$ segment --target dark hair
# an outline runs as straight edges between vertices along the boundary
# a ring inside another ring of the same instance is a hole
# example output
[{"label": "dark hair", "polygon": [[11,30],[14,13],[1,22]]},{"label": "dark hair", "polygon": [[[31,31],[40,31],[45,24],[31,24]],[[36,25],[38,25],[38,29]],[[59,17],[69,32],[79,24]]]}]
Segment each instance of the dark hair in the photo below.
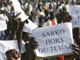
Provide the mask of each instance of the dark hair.
[{"label": "dark hair", "polygon": [[42,10],[43,9],[39,9],[40,13]]},{"label": "dark hair", "polygon": [[50,2],[49,9],[52,9],[52,4]]},{"label": "dark hair", "polygon": [[38,3],[38,9],[40,9],[40,3]]},{"label": "dark hair", "polygon": [[54,17],[54,16],[53,12],[50,12],[50,19],[51,21]]},{"label": "dark hair", "polygon": [[66,11],[66,9],[67,8],[63,7],[63,11]]},{"label": "dark hair", "polygon": [[49,13],[48,10],[45,10],[45,14],[47,17]]},{"label": "dark hair", "polygon": [[69,2],[66,2],[66,6],[68,3]]},{"label": "dark hair", "polygon": [[44,18],[43,15],[40,15],[39,18],[39,20],[42,20]]},{"label": "dark hair", "polygon": [[40,15],[39,18],[39,23],[44,19],[43,15]]}]

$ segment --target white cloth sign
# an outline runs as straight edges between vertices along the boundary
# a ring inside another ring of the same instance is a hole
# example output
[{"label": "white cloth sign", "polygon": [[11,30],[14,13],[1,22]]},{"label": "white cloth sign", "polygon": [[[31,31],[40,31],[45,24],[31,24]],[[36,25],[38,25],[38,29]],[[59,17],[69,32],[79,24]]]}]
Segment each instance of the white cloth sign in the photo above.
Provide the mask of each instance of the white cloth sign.
[{"label": "white cloth sign", "polygon": [[72,53],[73,51],[71,48],[71,44],[73,44],[73,40],[72,29],[72,24],[70,23],[61,23],[63,24],[59,24],[47,27],[39,28],[33,30],[32,33],[33,37],[35,37],[35,39],[39,42],[39,46],[36,50],[36,53],[38,57],[43,58],[47,57],[56,56],[68,54]]},{"label": "white cloth sign", "polygon": [[6,20],[3,14],[0,14],[0,31],[6,30],[7,29]]},{"label": "white cloth sign", "polygon": [[73,28],[80,27],[80,5],[75,5],[73,6],[69,6],[69,12],[72,17],[72,21],[70,22],[72,22],[72,26]]},{"label": "white cloth sign", "polygon": [[23,9],[22,11],[21,6],[19,2],[17,1],[19,0],[12,0],[12,1],[14,8],[15,12],[19,12],[17,13],[23,12]]},{"label": "white cloth sign", "polygon": [[0,60],[7,60],[5,53],[7,51],[11,49],[16,49],[14,50],[19,51],[18,47],[17,40],[13,40],[9,41],[8,40],[6,41],[0,41]]},{"label": "white cloth sign", "polygon": [[[21,12],[21,14],[17,17],[22,19],[20,20],[23,21],[24,21],[29,18],[27,17],[29,16],[25,15],[25,14],[23,10],[22,10],[19,2],[17,1],[19,0],[12,0],[12,1],[14,8],[14,9],[16,13],[17,14]],[[32,30],[37,27],[34,23],[29,20],[27,21],[30,23],[26,24],[26,22],[23,29],[24,32],[27,32],[32,33]]]},{"label": "white cloth sign", "polygon": [[38,25],[36,25],[32,22],[29,20],[27,21],[30,23],[26,24],[25,22],[23,29],[23,31],[28,33],[32,33],[32,30],[38,27],[36,26]]},{"label": "white cloth sign", "polygon": [[21,13],[18,17],[19,19],[20,17],[22,21],[26,21],[24,20],[28,19],[28,16],[23,13]]},{"label": "white cloth sign", "polygon": [[22,9],[20,4],[18,0],[12,0],[13,6],[14,6],[15,14],[15,15],[19,13],[21,13],[18,17],[19,19],[20,17],[22,21],[26,21],[24,20],[28,19],[28,15],[27,17]]},{"label": "white cloth sign", "polygon": [[3,14],[0,14],[0,21],[6,21],[6,20]]}]

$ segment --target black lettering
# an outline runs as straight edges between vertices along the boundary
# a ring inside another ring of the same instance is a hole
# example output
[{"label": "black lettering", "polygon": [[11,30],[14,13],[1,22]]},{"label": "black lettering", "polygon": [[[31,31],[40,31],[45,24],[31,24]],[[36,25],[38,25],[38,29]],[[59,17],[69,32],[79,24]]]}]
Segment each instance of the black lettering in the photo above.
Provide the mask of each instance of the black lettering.
[{"label": "black lettering", "polygon": [[80,15],[78,15],[78,19],[80,19]]},{"label": "black lettering", "polygon": [[60,32],[62,34],[66,33],[65,32],[65,30],[61,29]]},{"label": "black lettering", "polygon": [[57,35],[61,35],[59,33],[59,30],[55,31],[56,36]]},{"label": "black lettering", "polygon": [[57,38],[47,39],[46,41],[46,45],[50,44],[59,43],[60,43],[64,42],[63,37],[59,37],[61,38]]},{"label": "black lettering", "polygon": [[52,40],[52,44],[55,43],[56,43],[56,39],[54,37]]},{"label": "black lettering", "polygon": [[57,46],[59,47],[59,50],[61,50],[61,46]]},{"label": "black lettering", "polygon": [[71,44],[69,44],[69,48],[72,48]]},{"label": "black lettering", "polygon": [[49,45],[47,44],[51,44],[55,43],[55,39],[53,38],[54,39],[50,39],[46,40],[46,44]]},{"label": "black lettering", "polygon": [[57,50],[57,47],[55,46],[54,45],[54,50],[58,51]]},{"label": "black lettering", "polygon": [[46,43],[47,45],[52,43],[53,42],[49,39],[45,41],[47,42]]},{"label": "black lettering", "polygon": [[47,48],[43,48],[44,52],[48,53],[46,52],[48,52],[48,48],[46,47]]},{"label": "black lettering", "polygon": [[62,51],[64,48],[63,47],[65,46],[61,45]]},{"label": "black lettering", "polygon": [[54,31],[51,31],[51,36],[54,35]]},{"label": "black lettering", "polygon": [[58,37],[57,39],[56,37],[56,43],[60,42]]},{"label": "black lettering", "polygon": [[76,10],[76,14],[80,13],[78,12],[80,11]]},{"label": "black lettering", "polygon": [[41,48],[39,49],[38,49],[40,53],[43,53],[43,49]]},{"label": "black lettering", "polygon": [[69,49],[69,46],[65,45],[64,44],[64,49]]},{"label": "black lettering", "polygon": [[64,42],[63,37],[60,37],[60,42]]},{"label": "black lettering", "polygon": [[49,42],[47,41],[49,40],[46,40],[46,44],[47,46]]},{"label": "black lettering", "polygon": [[63,37],[59,37],[61,38],[55,38],[56,43],[60,43],[64,42]]},{"label": "black lettering", "polygon": [[76,10],[76,14],[79,14],[80,12],[80,10]]},{"label": "black lettering", "polygon": [[53,51],[53,46],[50,47],[51,51]]},{"label": "black lettering", "polygon": [[73,21],[73,23],[72,21],[73,25],[78,25],[79,23],[79,21]]},{"label": "black lettering", "polygon": [[46,32],[42,33],[42,36],[45,37],[46,36],[45,33]]},{"label": "black lettering", "polygon": [[47,36],[50,36],[49,32],[47,32]]},{"label": "black lettering", "polygon": [[40,53],[47,53],[48,51],[48,47],[44,47],[46,48],[42,48],[38,49]]}]

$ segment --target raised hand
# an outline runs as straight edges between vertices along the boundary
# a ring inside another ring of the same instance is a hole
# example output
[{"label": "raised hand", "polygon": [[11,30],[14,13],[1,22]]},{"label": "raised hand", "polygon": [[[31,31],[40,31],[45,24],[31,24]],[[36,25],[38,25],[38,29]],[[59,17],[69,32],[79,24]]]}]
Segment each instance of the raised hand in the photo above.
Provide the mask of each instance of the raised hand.
[{"label": "raised hand", "polygon": [[5,55],[6,53],[7,59],[8,60],[18,60],[20,57],[21,56],[19,52],[18,52],[14,49],[10,49],[12,50],[6,51]]}]

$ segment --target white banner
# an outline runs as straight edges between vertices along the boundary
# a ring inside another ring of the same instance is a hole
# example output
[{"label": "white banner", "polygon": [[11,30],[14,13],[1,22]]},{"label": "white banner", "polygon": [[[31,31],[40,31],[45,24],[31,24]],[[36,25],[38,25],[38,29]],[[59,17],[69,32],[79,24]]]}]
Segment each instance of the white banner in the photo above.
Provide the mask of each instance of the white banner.
[{"label": "white banner", "polygon": [[11,41],[5,40],[7,41],[0,41],[0,60],[7,60],[5,53],[7,51],[11,49],[15,49],[15,50],[19,51],[18,47],[17,40],[9,40]]},{"label": "white banner", "polygon": [[22,11],[21,6],[18,0],[12,0],[12,1],[14,8],[15,12],[18,13],[23,12],[23,9]]},{"label": "white banner", "polygon": [[72,17],[72,21],[70,22],[72,22],[72,26],[73,28],[80,27],[80,5],[75,5],[73,6],[69,6],[69,12]]},{"label": "white banner", "polygon": [[73,51],[71,48],[71,44],[73,44],[73,40],[72,29],[72,24],[70,23],[61,23],[63,24],[59,24],[47,27],[39,28],[33,30],[32,33],[33,37],[35,37],[35,39],[39,42],[39,46],[36,50],[36,53],[39,58],[44,58],[54,56],[58,56],[72,53]]},{"label": "white banner", "polygon": [[36,25],[32,22],[29,20],[27,21],[30,23],[26,24],[25,22],[23,29],[23,31],[28,33],[32,33],[32,30],[38,27],[36,26],[38,25]]},{"label": "white banner", "polygon": [[12,0],[13,6],[14,6],[15,14],[15,15],[19,13],[21,13],[18,17],[19,19],[20,17],[22,21],[26,21],[24,20],[28,19],[28,15],[27,17],[22,9],[20,4],[18,0]]},{"label": "white banner", "polygon": [[7,28],[6,20],[3,14],[0,14],[0,31],[6,30]]},{"label": "white banner", "polygon": [[38,27],[34,24],[34,23],[29,20],[27,15],[25,15],[24,11],[22,9],[18,0],[12,0],[12,1],[14,8],[14,9],[16,13],[17,14],[21,12],[21,13],[18,17],[19,19],[20,17],[22,21],[25,21],[27,19],[28,20],[28,24],[25,23],[23,30],[25,32],[32,33],[32,30],[36,28]]}]

